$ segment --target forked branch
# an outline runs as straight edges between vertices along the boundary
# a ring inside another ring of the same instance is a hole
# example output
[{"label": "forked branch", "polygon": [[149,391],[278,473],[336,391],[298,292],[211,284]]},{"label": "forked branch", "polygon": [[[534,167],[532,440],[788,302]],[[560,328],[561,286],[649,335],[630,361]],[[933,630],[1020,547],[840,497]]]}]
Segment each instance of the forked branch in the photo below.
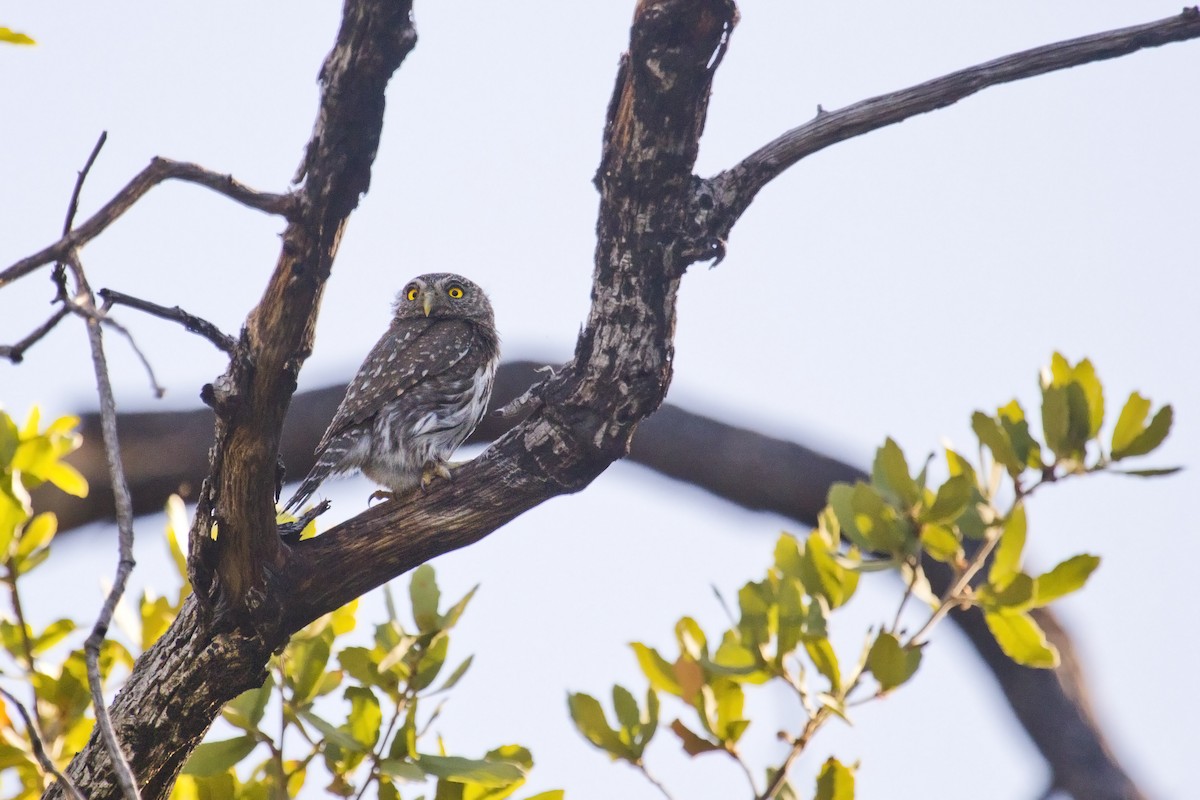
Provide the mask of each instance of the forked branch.
[{"label": "forked branch", "polygon": [[49,263],[63,261],[73,248],[78,248],[92,240],[129,209],[154,186],[172,179],[201,185],[251,208],[291,219],[296,210],[296,200],[293,194],[274,194],[251,189],[227,174],[216,173],[195,164],[156,157],[106,204],[82,224],[66,233],[56,242],[0,271],[0,288]]}]

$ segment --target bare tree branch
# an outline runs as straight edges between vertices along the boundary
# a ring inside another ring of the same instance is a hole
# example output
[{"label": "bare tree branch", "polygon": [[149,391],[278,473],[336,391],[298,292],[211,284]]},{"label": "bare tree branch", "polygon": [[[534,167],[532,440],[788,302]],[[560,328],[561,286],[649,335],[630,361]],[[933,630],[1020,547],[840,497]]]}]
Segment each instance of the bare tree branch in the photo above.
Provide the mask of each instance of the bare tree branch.
[{"label": "bare tree branch", "polygon": [[[115,578],[91,632],[85,641],[84,648],[89,687],[99,730],[122,793],[127,800],[141,800],[138,783],[115,732],[103,693],[102,679],[99,666],[100,652],[117,605],[121,598],[135,563],[133,557],[133,514],[129,491],[122,464],[118,439],[115,402],[103,346],[101,320],[99,314],[89,314],[85,319],[99,398],[104,442],[109,471],[109,482],[115,492],[118,530],[118,563]],[[70,250],[64,260],[74,276],[76,287],[76,304],[84,303],[94,311],[94,297],[75,251]]]},{"label": "bare tree branch", "polygon": [[901,90],[865,100],[835,111],[820,110],[814,119],[777,137],[733,167],[712,177],[698,194],[698,215],[707,221],[707,230],[718,243],[727,239],[731,229],[763,187],[801,159],[832,145],[952,104],[986,88],[1102,60],[1120,57],[1143,49],[1200,37],[1200,7],[1189,7],[1177,15],[1162,20],[1063,41],[1015,53]]},{"label": "bare tree branch", "polygon": [[198,165],[156,157],[106,204],[78,227],[67,233],[58,241],[0,271],[0,288],[49,263],[63,260],[72,249],[77,249],[93,239],[109,226],[152,188],[164,181],[174,179],[201,185],[251,208],[290,219],[296,212],[296,200],[293,194],[273,194],[250,189],[230,176],[210,171]]},{"label": "bare tree branch", "polygon": [[202,336],[223,352],[233,355],[236,345],[236,340],[221,331],[212,323],[185,311],[178,306],[169,308],[110,289],[104,288],[97,292],[104,301],[103,310],[107,311],[111,306],[119,304],[128,306],[155,316],[181,324],[188,331]]},{"label": "bare tree branch", "polygon": [[14,364],[23,361],[25,351],[51,331],[61,320],[71,312],[69,307],[63,304],[48,320],[37,327],[28,335],[13,345],[0,345],[0,357],[8,358]]}]

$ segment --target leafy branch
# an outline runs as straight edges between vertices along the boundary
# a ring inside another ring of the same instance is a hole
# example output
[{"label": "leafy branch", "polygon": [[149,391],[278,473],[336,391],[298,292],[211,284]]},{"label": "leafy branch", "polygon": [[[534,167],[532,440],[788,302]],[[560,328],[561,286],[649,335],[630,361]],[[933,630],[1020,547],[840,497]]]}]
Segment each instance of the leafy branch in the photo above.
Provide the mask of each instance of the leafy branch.
[{"label": "leafy branch", "polygon": [[[915,476],[901,448],[889,438],[877,452],[869,480],[833,486],[816,528],[804,538],[783,534],[775,545],[774,562],[762,580],[746,583],[738,592],[738,612],[714,646],[694,618],[683,617],[674,628],[679,655],[672,661],[642,642],[631,645],[650,686],[644,711],[620,685],[612,689],[617,725],[611,727],[598,701],[586,694],[571,694],[568,703],[577,729],[595,746],[645,772],[644,752],[658,726],[658,692],[674,696],[696,719],[690,726],[678,718],[669,726],[689,756],[724,751],[746,772],[755,800],[796,796],[787,779],[791,767],[826,723],[837,717],[849,722],[849,709],[883,697],[909,681],[920,667],[923,644],[953,608],[978,607],[1000,649],[1019,664],[1040,669],[1058,666],[1059,655],[1029,612],[1082,588],[1101,559],[1081,553],[1036,576],[1025,571],[1023,560],[1028,530],[1027,499],[1040,488],[1073,477],[1110,471],[1149,477],[1170,474],[1174,469],[1125,470],[1114,467],[1125,459],[1153,452],[1170,432],[1173,411],[1168,404],[1150,416],[1151,402],[1135,391],[1125,403],[1109,439],[1100,439],[1105,415],[1103,389],[1088,359],[1073,365],[1057,353],[1040,379],[1042,431],[1037,439],[1016,399],[991,414],[976,411],[971,422],[982,452],[978,469],[952,448],[944,449],[946,480],[933,486],[929,475],[931,458]],[[744,714],[744,687],[779,682],[793,689],[804,717],[798,732],[778,734],[791,745],[781,763],[768,769],[762,792],[736,746],[751,722]],[[860,657],[844,667],[828,638],[831,614],[851,600],[864,573],[897,572],[905,586],[891,624],[867,631]],[[818,800],[853,798],[855,769],[832,758],[824,763],[815,781]],[[923,558],[948,564],[953,577],[942,595],[933,595],[923,571]],[[902,628],[905,606],[913,597],[926,603],[930,611],[913,634]],[[876,686],[869,696],[858,696],[869,676]],[[822,679],[818,686],[809,678],[810,669]]]}]

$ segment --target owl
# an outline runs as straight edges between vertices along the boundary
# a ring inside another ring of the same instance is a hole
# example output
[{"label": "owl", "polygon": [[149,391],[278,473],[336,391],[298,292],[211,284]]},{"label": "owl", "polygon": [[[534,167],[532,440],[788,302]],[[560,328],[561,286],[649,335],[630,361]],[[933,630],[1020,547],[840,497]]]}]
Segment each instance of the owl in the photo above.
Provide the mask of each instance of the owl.
[{"label": "owl", "polygon": [[285,506],[285,510],[298,508],[329,475],[358,471],[395,493],[429,485],[435,475],[449,480],[448,458],[476,427],[487,406],[499,357],[499,342],[490,301],[480,287],[457,274],[435,273],[413,278],[396,297],[391,325],[363,362],[316,449],[317,462]]}]

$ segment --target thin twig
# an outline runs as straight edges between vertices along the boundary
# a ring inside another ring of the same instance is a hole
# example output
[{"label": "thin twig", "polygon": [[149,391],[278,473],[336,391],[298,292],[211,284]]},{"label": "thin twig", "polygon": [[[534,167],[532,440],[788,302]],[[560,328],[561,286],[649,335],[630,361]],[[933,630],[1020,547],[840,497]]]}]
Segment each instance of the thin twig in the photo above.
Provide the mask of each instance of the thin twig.
[{"label": "thin twig", "polygon": [[[74,222],[83,185],[107,138],[107,131],[102,131],[82,169],[77,174],[77,179],[68,206],[62,231],[62,237],[68,236],[74,226]],[[65,266],[60,260],[55,266],[51,277],[56,287],[56,301],[64,302],[68,299],[66,285]]]},{"label": "thin twig", "polygon": [[[117,605],[123,593],[135,563],[133,556],[133,521],[132,504],[121,456],[117,434],[115,401],[103,347],[101,321],[98,314],[92,313],[85,318],[100,403],[102,431],[117,517],[119,558],[115,578],[94,626],[84,645],[89,687],[99,728],[123,794],[127,800],[141,800],[136,779],[117,739],[105,701],[99,666],[100,651]],[[91,310],[95,312],[94,297],[75,252],[71,250],[64,260],[72,272],[76,284],[78,300],[91,305]]]},{"label": "thin twig", "polygon": [[149,379],[152,390],[157,398],[162,398],[167,390],[158,382],[152,366],[132,335],[123,325],[108,317],[104,317],[100,323],[107,325],[123,335],[127,340],[134,353],[141,363]]},{"label": "thin twig", "polygon": [[640,761],[633,762],[633,766],[640,771],[643,776],[668,800],[674,800],[674,798],[663,784],[649,772],[644,763]]},{"label": "thin twig", "polygon": [[45,750],[39,727],[34,721],[25,706],[13,695],[0,686],[0,694],[11,704],[15,706],[24,723],[35,757],[44,771],[52,775],[66,790],[75,800],[87,800],[75,784],[60,771],[49,757]]},{"label": "thin twig", "polygon": [[22,363],[25,351],[45,336],[66,316],[70,313],[70,309],[64,305],[59,308],[49,319],[24,338],[13,345],[0,345],[0,357],[7,358],[14,364]]},{"label": "thin twig", "polygon": [[711,235],[725,240],[734,224],[765,185],[802,159],[829,146],[905,120],[913,116],[943,108],[991,86],[1019,80],[1096,61],[1120,57],[1142,49],[1200,37],[1200,8],[1194,6],[1171,18],[1067,40],[1015,53],[895,92],[871,98],[835,111],[820,110],[814,119],[777,137],[735,166],[713,177],[708,185],[716,200],[710,219]]},{"label": "thin twig", "polygon": [[29,629],[23,609],[17,584],[17,572],[14,558],[9,558],[7,565],[7,579],[13,612],[18,627],[27,669],[30,677],[29,685],[32,697],[32,705],[38,726],[40,731],[42,725],[35,682],[32,679],[36,672],[35,656],[29,634]]},{"label": "thin twig", "polygon": [[107,138],[107,131],[102,131],[82,169],[77,173],[77,179],[70,200],[62,231],[64,237],[68,235],[74,226],[74,222],[83,185]]},{"label": "thin twig", "polygon": [[48,263],[64,260],[69,252],[86,244],[109,226],[152,188],[162,182],[173,179],[201,185],[244,205],[268,213],[280,215],[289,219],[295,214],[297,203],[295,195],[261,192],[245,186],[230,176],[210,171],[198,165],[156,157],[106,204],[78,227],[66,234],[58,241],[0,271],[0,288]]},{"label": "thin twig", "polygon": [[98,295],[105,301],[103,307],[104,311],[116,304],[127,306],[161,318],[181,324],[190,332],[195,333],[207,339],[222,352],[233,355],[237,343],[234,338],[224,333],[213,324],[185,311],[178,306],[169,308],[113,290],[105,288],[98,291]]}]

